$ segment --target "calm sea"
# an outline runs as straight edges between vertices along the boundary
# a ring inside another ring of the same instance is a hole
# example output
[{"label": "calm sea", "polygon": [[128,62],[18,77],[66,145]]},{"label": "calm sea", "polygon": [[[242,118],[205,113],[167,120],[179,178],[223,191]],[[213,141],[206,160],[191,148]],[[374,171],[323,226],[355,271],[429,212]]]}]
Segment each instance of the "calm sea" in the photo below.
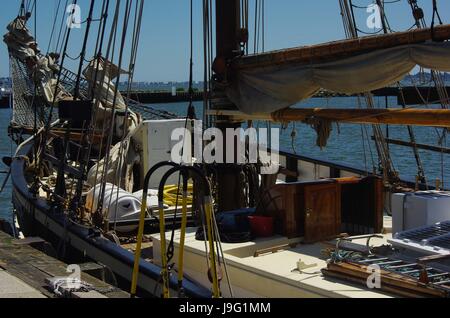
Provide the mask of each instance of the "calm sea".
[{"label": "calm sea", "polygon": [[[8,169],[1,160],[4,156],[10,156],[14,151],[14,149],[8,135],[7,129],[10,121],[11,114],[11,110],[7,109],[0,109],[0,173],[0,188],[3,183],[6,177],[5,173]],[[0,219],[11,221],[12,212],[11,195],[11,183],[9,178],[9,181],[6,185],[4,191],[0,195]]]},{"label": "calm sea", "polygon": [[[353,166],[357,168],[372,170],[377,165],[376,148],[372,141],[368,142],[363,136],[372,136],[371,126],[364,129],[359,125],[342,124],[338,126],[333,124],[333,130],[327,147],[322,150],[316,146],[316,132],[309,126],[302,124],[291,125],[282,130],[280,145],[283,150],[335,162]],[[421,157],[425,171],[429,180],[444,179],[445,186],[450,188],[450,170],[446,168],[450,161],[449,155],[424,151],[420,151]],[[394,165],[403,179],[414,180],[417,173],[417,167],[413,152],[410,148],[392,145],[390,147]],[[347,97],[346,98],[312,99],[300,105],[304,107],[356,108],[358,104],[357,98]],[[10,117],[10,110],[0,110],[0,157],[11,155],[11,144],[7,134],[7,128]],[[417,127],[413,129],[418,143],[438,145],[438,137],[442,132],[433,128]],[[11,218],[11,188],[9,183],[4,192],[0,194],[0,218]],[[186,115],[187,103],[178,103],[157,106],[153,105],[152,107],[166,110],[181,115]],[[400,126],[389,126],[389,137],[393,139],[409,140],[407,128]],[[385,98],[376,98],[376,107],[385,108]],[[200,119],[202,115],[202,103],[196,103],[197,114]],[[396,98],[389,98],[389,107],[398,107]],[[291,135],[294,128],[297,132],[297,139],[292,144]],[[8,169],[0,163],[0,171]],[[5,175],[0,173],[0,182],[4,179]],[[266,127],[264,123],[256,123],[261,127]],[[447,141],[444,141],[444,146],[447,147]],[[387,131],[385,126],[382,131]]]}]

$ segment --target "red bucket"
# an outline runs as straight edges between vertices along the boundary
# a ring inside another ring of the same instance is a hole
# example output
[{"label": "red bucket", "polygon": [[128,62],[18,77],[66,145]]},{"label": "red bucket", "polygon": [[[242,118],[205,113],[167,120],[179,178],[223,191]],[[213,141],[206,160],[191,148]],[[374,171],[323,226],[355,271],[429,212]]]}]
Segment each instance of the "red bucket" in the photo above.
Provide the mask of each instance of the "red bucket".
[{"label": "red bucket", "polygon": [[274,220],[272,217],[256,216],[249,216],[249,218],[251,229],[253,236],[258,237],[268,237],[273,236],[274,232],[273,227]]}]

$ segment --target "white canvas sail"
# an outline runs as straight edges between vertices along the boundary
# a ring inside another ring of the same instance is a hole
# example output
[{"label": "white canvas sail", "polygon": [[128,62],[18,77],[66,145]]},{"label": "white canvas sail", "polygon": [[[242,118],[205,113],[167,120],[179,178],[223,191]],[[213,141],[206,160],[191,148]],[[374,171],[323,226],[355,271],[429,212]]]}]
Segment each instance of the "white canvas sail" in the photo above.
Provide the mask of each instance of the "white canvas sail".
[{"label": "white canvas sail", "polygon": [[248,114],[265,113],[271,113],[291,106],[314,95],[320,88],[339,93],[352,94],[367,92],[388,86],[402,79],[417,66],[442,71],[450,71],[450,42],[428,42],[423,44],[405,45],[358,55],[336,61],[319,64],[294,64],[276,65],[238,70],[236,83],[227,89],[227,95],[238,107],[241,111]]}]

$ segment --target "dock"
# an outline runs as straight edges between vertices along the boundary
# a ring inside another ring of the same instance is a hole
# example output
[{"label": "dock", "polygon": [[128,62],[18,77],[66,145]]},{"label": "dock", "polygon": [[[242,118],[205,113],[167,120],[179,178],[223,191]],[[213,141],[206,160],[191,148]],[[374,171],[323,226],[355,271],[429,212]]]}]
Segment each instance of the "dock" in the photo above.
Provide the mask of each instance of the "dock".
[{"label": "dock", "polygon": [[[399,87],[388,87],[373,91],[372,94],[378,97],[396,97],[398,105],[403,105],[407,106],[424,104],[424,100],[430,104],[434,104],[440,100],[438,90],[432,86],[417,86],[405,86],[400,89]],[[186,102],[190,101],[190,95],[186,92],[177,92],[174,96],[169,92],[134,91],[129,94],[130,98],[144,104],[164,104]],[[325,98],[357,96],[359,94],[349,95],[326,91],[319,91],[313,98]],[[204,97],[203,92],[195,92],[193,95],[193,101],[202,101]],[[450,88],[448,86],[444,88],[450,96]],[[129,93],[123,90],[121,93],[125,96]]]},{"label": "dock", "polygon": [[[187,92],[176,92],[176,94],[172,94],[171,92],[161,92],[139,91],[133,91],[128,93],[127,91],[121,91],[122,96],[128,96],[132,99],[145,104],[152,104],[165,103],[163,104],[186,102],[190,101],[191,95]],[[203,92],[194,92],[191,99],[195,102],[201,101],[205,98]]]},{"label": "dock", "polygon": [[[69,298],[130,298],[129,294],[81,270],[81,280],[87,287],[82,290],[73,291],[63,287],[56,292],[50,287],[50,283],[61,278],[67,278],[71,273],[67,272],[68,265],[32,247],[35,244],[45,242],[38,238],[30,238],[23,240],[16,239],[5,233],[0,231],[0,298],[56,298],[60,297]],[[96,266],[84,264],[79,267],[91,269]]]}]

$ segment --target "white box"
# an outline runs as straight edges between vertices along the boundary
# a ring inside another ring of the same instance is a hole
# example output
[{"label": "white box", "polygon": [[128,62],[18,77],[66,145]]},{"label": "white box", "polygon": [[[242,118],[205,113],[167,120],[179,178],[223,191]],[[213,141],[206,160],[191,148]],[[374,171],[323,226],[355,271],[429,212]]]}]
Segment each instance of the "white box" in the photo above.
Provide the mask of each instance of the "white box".
[{"label": "white box", "polygon": [[392,194],[392,199],[393,227],[392,232],[395,236],[396,233],[437,223],[450,220],[450,192],[428,191],[425,192],[405,193]]},{"label": "white box", "polygon": [[[134,141],[141,149],[141,158],[143,162],[141,165],[142,169],[140,175],[141,184],[143,183],[145,176],[150,169],[157,164],[164,161],[171,161],[171,152],[173,147],[180,142],[179,140],[173,141],[171,137],[174,130],[180,128],[185,128],[186,124],[186,119],[175,119],[173,120],[152,120],[146,121],[139,127],[137,132],[134,137]],[[170,167],[159,169],[151,178],[149,186],[150,189],[158,189],[161,180],[163,176],[170,168]],[[195,122],[195,127],[202,127],[202,122],[198,121],[188,120],[187,129],[193,132]],[[167,185],[176,184],[178,183],[178,174],[175,174],[167,180]],[[193,154],[192,148],[190,144],[186,144],[184,151],[188,154]],[[194,138],[194,134],[192,133],[191,138]]]}]

